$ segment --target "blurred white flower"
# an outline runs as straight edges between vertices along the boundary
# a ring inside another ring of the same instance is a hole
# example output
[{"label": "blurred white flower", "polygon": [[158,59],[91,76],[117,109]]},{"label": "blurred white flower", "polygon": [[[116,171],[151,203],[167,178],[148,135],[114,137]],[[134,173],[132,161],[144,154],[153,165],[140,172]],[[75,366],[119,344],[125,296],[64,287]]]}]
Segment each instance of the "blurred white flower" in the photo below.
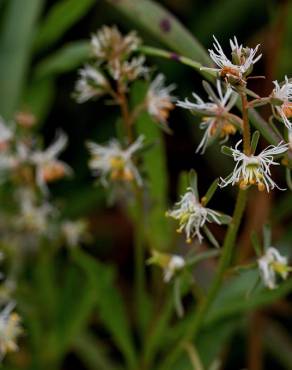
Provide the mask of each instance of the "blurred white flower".
[{"label": "blurred white flower", "polygon": [[272,98],[275,98],[281,102],[281,105],[277,104],[273,106],[275,115],[283,121],[286,127],[290,130],[292,130],[292,121],[291,123],[292,115],[292,82],[289,82],[289,81],[286,75],[285,77],[285,81],[281,84],[277,83],[279,82],[277,81],[272,82],[274,83],[275,87],[271,95]]},{"label": "blurred white flower", "polygon": [[204,153],[208,144],[209,139],[214,135],[219,134],[219,137],[223,139],[223,141],[228,140],[230,134],[235,134],[237,129],[230,119],[229,112],[234,105],[237,99],[237,95],[231,88],[227,88],[224,95],[222,91],[221,82],[217,79],[217,95],[214,93],[209,96],[210,101],[205,102],[195,93],[192,94],[196,101],[194,103],[186,99],[183,101],[178,101],[177,105],[183,108],[188,109],[203,116],[202,121],[200,124],[201,129],[205,130],[202,140],[197,148],[196,152]]},{"label": "blurred white flower", "polygon": [[15,306],[14,302],[10,302],[0,313],[0,357],[2,358],[9,352],[13,352],[19,350],[16,342],[19,336],[22,332],[22,329],[20,325],[20,318],[17,313],[12,312]]},{"label": "blurred white flower", "polygon": [[244,77],[250,73],[254,64],[260,59],[262,55],[256,55],[258,51],[259,45],[254,48],[243,47],[243,46],[239,44],[235,36],[233,40],[230,39],[231,54],[232,56],[231,60],[227,58],[220,44],[214,35],[213,37],[215,41],[213,44],[214,50],[209,49],[209,53],[211,58],[219,68],[207,68],[203,67],[202,70],[209,70],[213,71],[218,72],[221,78],[227,79],[228,82],[240,82],[244,83]]},{"label": "blurred white flower", "polygon": [[103,26],[102,28],[92,35],[91,41],[91,45],[92,53],[99,61],[112,61],[116,59],[124,59],[130,54],[137,49],[141,42],[134,30],[125,36],[122,35],[116,26],[108,27],[110,26]]},{"label": "blurred white flower", "polygon": [[40,205],[37,204],[34,194],[29,191],[23,190],[18,193],[18,196],[20,211],[19,215],[15,218],[15,222],[17,227],[31,232],[35,232],[38,234],[45,234],[48,230],[48,224],[49,218],[55,211],[52,205],[46,202]]},{"label": "blurred white flower", "polygon": [[155,264],[159,266],[163,269],[164,275],[164,280],[166,283],[170,282],[173,277],[176,273],[184,268],[186,263],[185,262],[184,258],[178,255],[174,255],[153,250],[151,258],[148,261],[149,264]]},{"label": "blurred white flower", "polygon": [[123,149],[120,143],[114,139],[109,142],[108,145],[101,145],[90,141],[87,146],[92,157],[89,162],[90,169],[98,176],[100,176],[100,180],[103,186],[107,186],[109,179],[113,181],[123,181],[130,182],[135,180],[140,187],[142,184],[142,179],[132,159],[133,154],[142,148],[144,138],[141,136],[127,148]]},{"label": "blurred white flower", "polygon": [[109,88],[109,84],[107,80],[102,73],[92,66],[86,65],[85,67],[79,70],[79,78],[76,83],[75,87],[75,91],[74,95],[78,103],[83,103],[93,98],[97,98],[107,93]]},{"label": "blurred white flower", "polygon": [[235,149],[231,148],[233,158],[236,163],[233,173],[224,179],[222,177],[219,186],[224,187],[230,184],[234,185],[239,184],[240,188],[245,189],[251,185],[257,185],[259,190],[262,191],[266,189],[268,193],[270,189],[279,188],[277,189],[283,190],[272,180],[270,168],[271,165],[278,165],[280,164],[274,161],[274,155],[280,155],[286,152],[289,146],[280,142],[277,146],[271,145],[266,148],[258,155],[251,155],[249,156],[241,152],[238,148],[242,140],[241,140],[236,144]]},{"label": "blurred white flower", "polygon": [[192,238],[198,237],[200,244],[204,238],[201,233],[201,229],[205,224],[207,222],[211,223],[214,222],[221,225],[220,217],[220,213],[209,208],[203,207],[196,197],[192,188],[188,188],[186,193],[182,196],[180,201],[175,204],[173,210],[166,212],[166,216],[171,217],[179,221],[179,227],[177,230],[178,233],[184,231],[186,235],[186,239],[187,243],[191,243]]},{"label": "blurred white flower", "polygon": [[47,183],[52,182],[64,177],[72,174],[72,170],[66,163],[62,161],[57,159],[57,156],[63,151],[66,146],[68,141],[67,136],[63,133],[59,133],[56,139],[46,150],[42,151],[37,151],[31,154],[31,158],[32,162],[36,167],[36,183],[44,193],[47,193]]},{"label": "blurred white flower", "polygon": [[175,97],[170,94],[175,88],[175,83],[165,87],[165,76],[162,74],[158,74],[154,80],[151,83],[147,93],[146,100],[146,105],[148,112],[153,118],[159,122],[166,123],[169,115],[169,111],[173,109],[174,107],[173,101],[175,100]]},{"label": "blurred white flower", "polygon": [[164,269],[164,280],[165,282],[169,282],[170,281],[177,271],[181,270],[185,265],[185,260],[180,256],[176,255],[172,255],[169,260],[168,264]]},{"label": "blurred white flower", "polygon": [[68,220],[63,222],[61,226],[61,230],[66,242],[69,247],[75,247],[79,245],[82,241],[87,232],[87,224],[84,220],[70,221]]},{"label": "blurred white flower", "polygon": [[278,250],[273,247],[269,247],[264,255],[258,259],[258,265],[261,277],[264,285],[270,289],[274,289],[277,287],[276,280],[278,274],[284,281],[288,276],[288,274],[291,269],[288,265],[288,261],[287,258],[281,255]]},{"label": "blurred white flower", "polygon": [[133,81],[141,77],[145,77],[148,75],[149,69],[144,65],[145,61],[145,56],[139,56],[131,59],[132,60],[127,60],[121,61],[117,59],[109,64],[109,70],[114,80],[121,81],[125,84]]},{"label": "blurred white flower", "polygon": [[0,151],[3,151],[7,149],[10,142],[14,135],[14,131],[7,125],[2,117],[0,117]]}]

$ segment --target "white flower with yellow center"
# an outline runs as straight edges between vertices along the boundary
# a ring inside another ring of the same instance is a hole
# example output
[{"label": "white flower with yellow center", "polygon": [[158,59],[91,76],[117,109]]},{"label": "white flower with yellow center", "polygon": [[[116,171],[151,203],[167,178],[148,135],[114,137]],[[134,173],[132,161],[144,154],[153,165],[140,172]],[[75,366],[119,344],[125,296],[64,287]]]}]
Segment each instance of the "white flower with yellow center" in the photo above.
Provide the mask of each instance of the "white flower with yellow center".
[{"label": "white flower with yellow center", "polygon": [[220,217],[220,213],[205,207],[201,205],[201,204],[196,197],[192,188],[188,188],[186,193],[182,196],[180,201],[175,204],[174,208],[166,213],[166,215],[175,219],[179,221],[179,227],[176,231],[180,233],[184,231],[186,235],[186,239],[187,243],[191,243],[192,238],[198,237],[200,244],[204,238],[201,233],[201,229],[205,224],[207,222],[211,223],[214,222],[221,225]]},{"label": "white flower with yellow center", "polygon": [[56,158],[65,148],[68,140],[66,135],[64,133],[60,133],[55,140],[46,150],[42,151],[38,151],[34,152],[31,156],[32,163],[36,166],[36,183],[44,193],[48,193],[47,183],[55,181],[72,174],[71,168],[64,162]]},{"label": "white flower with yellow center", "polygon": [[200,124],[200,128],[205,131],[202,140],[197,148],[196,152],[204,153],[208,144],[210,138],[218,133],[223,140],[224,141],[229,139],[229,135],[236,133],[237,128],[230,120],[228,116],[237,99],[237,95],[231,88],[227,88],[224,95],[222,91],[221,82],[217,80],[217,97],[215,93],[209,96],[210,102],[205,102],[195,93],[192,94],[196,101],[191,103],[187,98],[185,101],[178,101],[177,105],[181,107],[203,116],[203,120]]},{"label": "white flower with yellow center", "polygon": [[91,45],[92,53],[98,60],[103,61],[105,60],[112,61],[115,59],[125,58],[128,55],[133,52],[138,48],[141,43],[141,41],[134,30],[125,36],[122,35],[119,30],[115,26],[111,27],[107,26],[104,26],[94,34],[91,39]]},{"label": "white flower with yellow center", "polygon": [[184,258],[178,255],[171,254],[160,252],[153,250],[152,252],[152,256],[148,261],[149,264],[155,264],[159,266],[163,269],[164,275],[164,282],[169,283],[176,273],[184,268],[186,264]]},{"label": "white flower with yellow center", "polygon": [[230,184],[234,185],[239,184],[240,188],[245,189],[251,185],[257,185],[259,190],[262,191],[266,189],[267,193],[271,189],[277,188],[283,191],[273,180],[271,177],[270,165],[278,165],[280,164],[274,161],[274,155],[280,155],[286,152],[288,148],[288,145],[281,142],[276,146],[272,145],[269,146],[257,155],[247,155],[241,152],[238,148],[242,140],[241,140],[236,144],[235,149],[231,148],[233,158],[236,163],[233,173],[224,179],[222,177],[219,186],[224,187]]},{"label": "white flower with yellow center", "polygon": [[100,97],[106,93],[109,88],[109,84],[107,80],[102,73],[92,66],[87,65],[83,68],[79,70],[79,78],[76,83],[75,88],[75,98],[78,103],[83,103],[91,99]]},{"label": "white flower with yellow center", "polygon": [[22,329],[20,325],[20,317],[15,313],[11,311],[14,309],[15,303],[11,302],[1,311],[0,316],[0,357],[2,358],[9,352],[13,352],[19,350],[16,342],[19,336],[22,332]]},{"label": "white flower with yellow center", "polygon": [[277,99],[281,103],[274,106],[273,105],[275,115],[283,121],[286,127],[290,130],[292,130],[292,121],[291,123],[292,115],[292,82],[289,82],[289,81],[286,75],[285,80],[285,82],[281,84],[277,83],[279,82],[277,81],[272,82],[274,83],[275,87],[271,95],[271,97]]},{"label": "white flower with yellow center", "polygon": [[101,145],[90,141],[87,146],[92,157],[89,162],[90,169],[98,176],[100,176],[100,180],[103,186],[108,186],[108,180],[131,182],[135,180],[140,187],[142,184],[142,180],[140,175],[132,158],[135,153],[143,147],[143,136],[141,136],[127,148],[123,149],[120,143],[114,139],[110,141],[108,145]]},{"label": "white flower with yellow center", "polygon": [[165,76],[162,74],[158,74],[154,80],[150,84],[146,97],[146,105],[148,113],[156,120],[162,123],[166,123],[169,115],[169,111],[174,108],[174,103],[175,97],[170,94],[175,88],[174,84],[168,85],[170,86],[165,86]]},{"label": "white flower with yellow center", "polygon": [[238,44],[236,37],[232,40],[230,38],[230,43],[232,58],[231,60],[226,56],[220,44],[214,35],[213,37],[215,41],[213,44],[214,50],[209,49],[209,53],[211,58],[219,68],[200,68],[203,70],[209,70],[214,71],[219,73],[220,77],[225,78],[230,82],[243,82],[244,77],[250,73],[254,64],[260,59],[262,55],[256,55],[258,51],[259,45],[254,48],[243,47],[243,46]]},{"label": "white flower with yellow center", "polygon": [[270,289],[274,289],[277,287],[276,280],[278,274],[284,281],[288,276],[288,274],[291,269],[288,265],[288,261],[287,258],[281,255],[278,250],[273,247],[269,247],[264,255],[258,259],[258,265],[261,277],[264,285]]}]

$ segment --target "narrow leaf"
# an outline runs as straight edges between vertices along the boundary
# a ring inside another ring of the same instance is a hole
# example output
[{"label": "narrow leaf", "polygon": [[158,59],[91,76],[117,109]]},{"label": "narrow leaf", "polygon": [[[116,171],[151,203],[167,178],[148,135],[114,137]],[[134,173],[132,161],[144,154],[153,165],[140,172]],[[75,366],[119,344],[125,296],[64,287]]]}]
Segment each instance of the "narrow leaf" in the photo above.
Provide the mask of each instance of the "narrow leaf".
[{"label": "narrow leaf", "polygon": [[51,8],[45,20],[43,21],[39,31],[35,40],[35,50],[39,50],[47,48],[55,42],[59,40],[67,30],[86,14],[95,3],[95,0],[63,0],[55,3]]},{"label": "narrow leaf", "polygon": [[36,22],[44,1],[42,0],[30,0],[24,1],[14,0],[10,0],[6,9],[0,37],[0,51],[1,55],[0,62],[0,114],[8,119],[12,117],[18,107],[23,87],[25,83],[25,78],[31,57],[30,52],[33,34],[36,27]]}]

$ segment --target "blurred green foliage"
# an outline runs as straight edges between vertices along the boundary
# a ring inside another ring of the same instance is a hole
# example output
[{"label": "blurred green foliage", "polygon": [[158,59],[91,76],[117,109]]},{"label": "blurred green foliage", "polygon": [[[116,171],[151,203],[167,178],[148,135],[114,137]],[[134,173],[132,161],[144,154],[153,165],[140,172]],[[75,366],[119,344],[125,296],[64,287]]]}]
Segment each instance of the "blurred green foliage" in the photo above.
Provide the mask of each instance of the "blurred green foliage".
[{"label": "blurred green foliage", "polygon": [[[215,0],[207,2],[196,0],[152,2],[147,0],[113,0],[109,1],[75,0],[46,1],[42,0],[1,0],[0,5],[0,114],[10,120],[18,110],[27,109],[35,114],[40,123],[39,128],[46,138],[51,136],[56,127],[62,126],[69,134],[71,141],[66,157],[76,172],[76,178],[53,188],[53,194],[65,204],[64,214],[91,218],[95,242],[83,249],[68,251],[51,251],[48,245],[29,261],[19,280],[17,299],[26,330],[18,355],[9,357],[2,369],[105,369],[110,370],[133,369],[165,369],[170,349],[177,345],[188,323],[188,316],[180,321],[174,319],[175,315],[171,288],[162,287],[160,279],[147,268],[147,277],[152,282],[144,285],[145,292],[138,313],[133,288],[132,254],[130,250],[133,229],[128,224],[133,214],[122,214],[114,207],[105,212],[105,193],[99,188],[93,188],[86,167],[87,156],[81,147],[86,138],[103,140],[113,133],[118,114],[114,109],[108,114],[100,102],[77,106],[70,97],[76,77],[76,69],[88,59],[88,36],[103,24],[117,24],[124,30],[137,28],[145,42],[181,54],[205,65],[210,63],[206,49],[211,43],[213,33],[226,43],[229,36],[237,35],[247,40],[265,43],[282,21],[284,29],[278,32],[278,59],[268,82],[280,75],[291,73],[292,3],[287,1]],[[148,180],[150,216],[142,232],[153,248],[166,250],[173,247],[173,229],[164,216],[169,200],[176,198],[178,178],[182,171],[194,167],[203,171],[202,187],[206,191],[210,179],[219,175],[218,170],[225,166],[226,159],[219,156],[215,149],[211,149],[206,160],[194,155],[193,148],[198,136],[196,125],[187,123],[182,113],[175,112],[171,121],[174,135],[165,139],[164,135],[147,114],[142,114],[138,120],[138,132],[145,135],[153,149],[145,155],[143,169]],[[267,292],[256,288],[249,299],[244,295],[254,282],[255,275],[253,271],[241,273],[225,284],[209,312],[200,337],[198,350],[206,370],[225,347],[231,350],[245,342],[250,312],[273,303],[292,292],[292,283],[289,279],[277,291]],[[290,369],[292,361],[291,338],[284,326],[291,327],[290,317],[284,315],[284,325],[271,323],[267,326],[268,338],[265,348],[277,365],[265,365],[265,369]],[[162,61],[157,58],[148,58],[165,71],[169,80],[178,83],[177,95],[182,96],[194,90],[201,90],[200,80],[193,70],[180,66],[175,61]],[[280,236],[279,242],[285,250],[291,245],[291,193],[286,193],[274,202],[272,218]],[[239,358],[227,357],[225,369],[244,368],[244,350],[239,351]],[[193,369],[186,353],[169,369],[188,370]],[[144,83],[137,83],[132,92],[132,103],[139,101],[145,92]],[[234,196],[225,194],[217,201],[229,212],[228,202]],[[262,71],[267,72],[269,54],[260,67]],[[201,279],[208,286],[208,274],[201,269]],[[287,225],[287,233],[281,229],[281,225]],[[118,230],[112,229],[117,219]],[[286,301],[290,313],[292,303]],[[265,136],[268,140],[271,136],[268,131]],[[240,337],[233,341],[235,333]]]}]

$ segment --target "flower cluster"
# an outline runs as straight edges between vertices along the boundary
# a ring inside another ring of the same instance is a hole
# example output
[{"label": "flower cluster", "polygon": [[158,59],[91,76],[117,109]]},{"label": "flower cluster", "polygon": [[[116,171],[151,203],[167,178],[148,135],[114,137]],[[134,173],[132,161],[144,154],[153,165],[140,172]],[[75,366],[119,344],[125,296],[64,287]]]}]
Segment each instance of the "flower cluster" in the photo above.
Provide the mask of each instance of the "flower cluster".
[{"label": "flower cluster", "polygon": [[[175,97],[171,94],[175,87],[174,84],[165,86],[165,76],[160,73],[149,82],[149,69],[145,64],[145,56],[138,52],[142,42],[135,32],[131,32],[124,37],[116,27],[104,26],[91,37],[91,52],[92,62],[84,66],[79,72],[79,78],[76,83],[74,96],[79,104],[104,96],[110,96],[112,103],[119,106],[127,133],[126,146],[116,139],[111,139],[107,145],[102,145],[88,141],[87,146],[91,155],[89,166],[93,173],[98,176],[102,185],[107,186],[118,181],[125,184],[135,182],[138,186],[142,186],[142,180],[133,155],[142,148],[142,137],[134,139],[132,133],[134,129],[133,126],[141,113],[146,111],[162,128],[168,131],[167,121],[169,116],[169,112],[174,108]],[[129,105],[129,91],[131,83],[141,78],[148,84],[148,88],[142,101],[131,111]]]},{"label": "flower cluster", "polygon": [[[135,32],[131,32],[124,37],[115,26],[112,27],[104,26],[93,35],[91,39],[91,53],[93,60],[91,64],[86,64],[79,72],[79,77],[76,83],[74,95],[78,104],[107,95],[111,97],[114,103],[118,105],[124,103],[125,95],[129,89],[129,85],[134,81],[138,79],[149,79],[149,69],[145,64],[145,57],[139,53],[138,47],[141,45],[141,41]],[[153,119],[165,127],[169,113],[174,107],[174,98],[171,94],[175,87],[173,83],[169,86],[165,86],[165,78],[162,74],[158,74],[149,85],[148,90],[144,99],[140,106],[141,110],[146,110]]]},{"label": "flower cluster", "polygon": [[232,58],[230,59],[226,56],[220,44],[214,35],[213,37],[215,41],[213,44],[214,50],[210,49],[209,52],[211,58],[218,67],[219,68],[203,68],[201,69],[217,72],[220,78],[221,78],[232,85],[246,85],[246,77],[252,72],[254,64],[260,59],[262,55],[257,55],[258,50],[260,45],[258,45],[254,48],[255,49],[241,46],[243,45],[239,45],[236,37],[232,40],[231,38],[230,41],[231,52]]}]

